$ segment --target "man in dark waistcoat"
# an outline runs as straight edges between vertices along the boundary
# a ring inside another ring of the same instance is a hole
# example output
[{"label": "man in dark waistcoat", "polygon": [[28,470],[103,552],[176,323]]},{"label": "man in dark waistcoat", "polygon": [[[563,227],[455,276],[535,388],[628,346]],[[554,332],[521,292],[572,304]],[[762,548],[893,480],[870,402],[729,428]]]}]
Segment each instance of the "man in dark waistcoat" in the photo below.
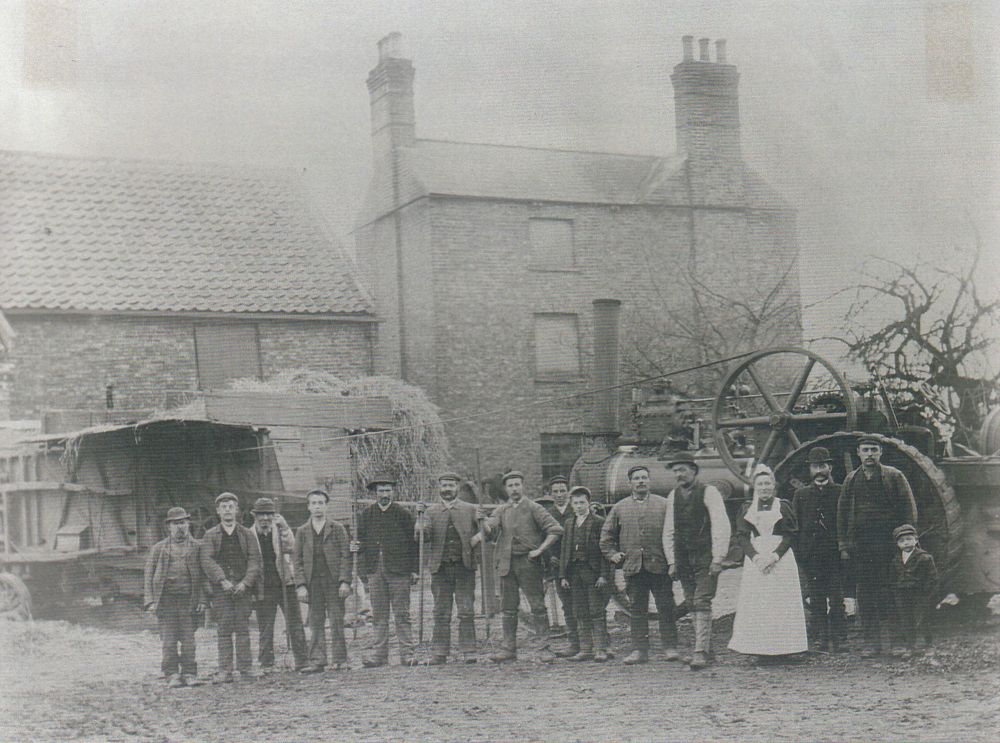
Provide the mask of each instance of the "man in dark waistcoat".
[{"label": "man in dark waistcoat", "polygon": [[225,492],[216,497],[216,505],[221,523],[205,532],[200,551],[202,568],[214,592],[212,607],[217,624],[217,637],[219,660],[218,682],[229,682],[233,681],[233,653],[235,644],[236,667],[244,681],[253,679],[249,619],[251,608],[251,596],[261,575],[262,559],[258,540],[254,532],[238,523],[239,503],[236,494]]},{"label": "man in dark waistcoat", "polygon": [[846,476],[838,503],[838,538],[842,560],[853,562],[857,596],[865,645],[862,655],[871,656],[891,650],[890,628],[894,612],[891,585],[891,567],[896,551],[892,531],[901,524],[917,524],[917,509],[911,489],[903,473],[894,467],[881,464],[882,449],[879,439],[865,435],[859,440],[858,451],[862,465]]},{"label": "man in dark waistcoat", "polygon": [[843,578],[836,524],[837,504],[842,486],[832,480],[832,457],[825,447],[815,447],[808,452],[808,461],[811,483],[795,491],[792,505],[799,527],[795,549],[796,558],[805,576],[808,600],[810,640],[818,650],[839,652],[844,636],[844,622],[845,616]]},{"label": "man in dark waistcoat", "polygon": [[199,684],[195,654],[195,617],[204,611],[204,581],[199,559],[200,543],[189,534],[190,517],[184,508],[174,506],[168,510],[166,518],[169,536],[152,547],[146,562],[144,574],[144,608],[157,616],[162,645],[161,669],[168,685],[174,687]]},{"label": "man in dark waistcoat", "polygon": [[450,471],[439,475],[439,500],[424,510],[418,507],[421,513],[416,522],[417,535],[423,532],[428,558],[427,567],[431,574],[431,586],[434,603],[431,665],[439,665],[447,662],[451,645],[451,619],[453,602],[457,605],[459,644],[465,663],[476,662],[476,638],[474,620],[474,604],[476,565],[471,539],[477,532],[476,507],[458,499],[460,476]]},{"label": "man in dark waistcoat", "polygon": [[418,548],[415,539],[415,518],[405,507],[393,502],[395,480],[385,475],[378,475],[368,483],[368,490],[375,495],[376,502],[360,513],[357,524],[358,534],[352,549],[358,553],[358,574],[362,579],[370,597],[375,635],[368,654],[361,660],[366,667],[377,667],[388,663],[388,643],[390,610],[394,617],[401,664],[407,666],[416,665],[416,643],[413,637],[410,616],[410,586],[416,584],[418,577]]},{"label": "man in dark waistcoat", "polygon": [[689,452],[680,452],[666,465],[676,477],[677,485],[668,496],[663,532],[664,553],[670,565],[669,575],[680,580],[694,625],[694,649],[689,665],[692,670],[704,668],[711,658],[712,604],[723,561],[729,549],[731,526],[721,493],[714,486],[705,484],[698,479],[699,465]]},{"label": "man in dark waistcoat", "polygon": [[[567,634],[567,648],[556,650],[555,654],[560,657],[571,657],[579,653],[580,647],[577,624],[574,614],[574,602],[571,592],[565,588],[559,578],[560,571],[561,537],[549,551],[546,575],[554,582],[557,596],[563,612]],[[544,504],[545,508],[564,529],[567,521],[573,517],[573,511],[570,506],[568,480],[560,475],[551,478],[547,485],[549,501]]]}]

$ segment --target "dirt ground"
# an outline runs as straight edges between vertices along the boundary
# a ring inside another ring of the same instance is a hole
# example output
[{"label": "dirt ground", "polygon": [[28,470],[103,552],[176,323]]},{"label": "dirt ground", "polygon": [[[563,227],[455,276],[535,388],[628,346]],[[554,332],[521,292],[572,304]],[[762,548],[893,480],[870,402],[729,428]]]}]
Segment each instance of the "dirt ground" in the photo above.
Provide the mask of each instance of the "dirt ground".
[{"label": "dirt ground", "polygon": [[[809,655],[781,665],[754,665],[749,659],[722,649],[715,667],[701,673],[658,660],[639,667],[623,667],[620,660],[626,650],[627,626],[623,621],[612,627],[617,659],[607,664],[559,662],[547,667],[525,660],[499,667],[485,661],[475,665],[452,663],[441,667],[361,669],[361,647],[371,628],[361,628],[357,642],[347,630],[353,670],[305,677],[285,669],[256,682],[168,690],[158,676],[159,646],[152,619],[140,617],[137,607],[125,603],[114,614],[103,608],[75,611],[73,621],[49,620],[0,625],[0,736],[1,740],[286,741],[325,740],[857,740],[996,740],[1000,731],[1000,617],[941,627],[934,651],[911,663],[895,660],[862,660],[856,655]],[[198,658],[203,674],[215,670],[214,629],[198,631]],[[730,619],[716,622],[715,647],[724,648],[731,628]],[[682,643],[690,641],[690,621],[680,622]],[[492,637],[499,635],[499,620],[493,620]],[[291,664],[286,650],[278,665]],[[852,630],[851,646],[857,650],[856,630]]]}]

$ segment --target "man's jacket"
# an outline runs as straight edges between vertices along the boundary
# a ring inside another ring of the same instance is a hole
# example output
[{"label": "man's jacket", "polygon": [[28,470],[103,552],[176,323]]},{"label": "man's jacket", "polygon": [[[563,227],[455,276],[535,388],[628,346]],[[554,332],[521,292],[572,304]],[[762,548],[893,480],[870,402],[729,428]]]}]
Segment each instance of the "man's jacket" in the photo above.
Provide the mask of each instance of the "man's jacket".
[{"label": "man's jacket", "polygon": [[[262,569],[262,557],[258,540],[254,531],[237,523],[235,528],[240,548],[246,560],[246,571],[241,581],[251,594],[260,581]],[[225,573],[217,561],[222,542],[223,530],[220,524],[206,531],[201,543],[201,565],[211,588],[218,589],[225,578]]]},{"label": "man's jacket", "polygon": [[[917,510],[912,491],[904,474],[894,467],[878,464],[878,470],[881,475],[882,486],[886,497],[892,505],[893,512],[889,514],[892,528],[907,523],[917,525]],[[852,553],[856,546],[857,523],[855,517],[857,509],[857,494],[859,478],[864,478],[863,467],[859,467],[846,477],[838,503],[837,529],[840,549]]]},{"label": "man's jacket", "polygon": [[641,502],[631,495],[614,505],[603,526],[601,538],[601,548],[608,561],[615,552],[623,552],[625,557],[620,566],[626,576],[638,574],[641,570],[656,574],[667,573],[668,567],[663,545],[663,530],[667,509],[667,499],[651,493]]},{"label": "man's jacket", "polygon": [[[275,568],[284,585],[294,585],[295,581],[292,557],[295,545],[295,537],[290,527],[279,528],[278,523],[274,522],[270,532],[272,546],[275,556]],[[255,523],[252,529],[259,542],[259,533]]]},{"label": "man's jacket", "polygon": [[612,577],[610,565],[604,557],[600,544],[601,531],[605,520],[591,512],[581,525],[577,526],[575,514],[563,523],[565,531],[561,541],[561,547],[559,577],[563,579],[569,578],[568,573],[574,559],[574,548],[577,538],[577,531],[582,529],[585,561],[594,573],[611,581]]},{"label": "man's jacket", "polygon": [[[160,601],[166,577],[169,556],[168,545],[170,541],[169,537],[153,545],[146,560],[144,574],[144,608]],[[192,548],[187,557],[186,562],[188,576],[192,587],[191,600],[192,611],[197,605],[204,603],[204,576],[200,562],[200,542],[189,535],[185,540]]]},{"label": "man's jacket", "polygon": [[837,506],[842,487],[831,480],[819,488],[815,483],[796,489],[792,504],[799,530],[794,548],[796,557],[800,564],[815,565],[827,563],[835,567],[839,566],[839,542],[837,536]]},{"label": "man's jacket", "polygon": [[548,535],[562,536],[564,529],[549,513],[543,506],[523,496],[517,505],[510,501],[499,506],[489,518],[484,521],[484,528],[487,534],[496,538],[495,561],[500,576],[509,574],[512,554],[525,554],[538,548]]},{"label": "man's jacket", "polygon": [[377,504],[373,504],[360,513],[357,523],[358,534],[357,538],[361,545],[358,564],[358,575],[364,578],[377,572],[381,551],[385,572],[398,575],[409,575],[418,572],[418,554],[415,539],[415,518],[405,507],[392,502],[383,514]]},{"label": "man's jacket", "polygon": [[[439,501],[429,506],[422,517],[417,522],[418,531],[417,536],[419,540],[419,529],[423,527],[428,569],[432,574],[439,570],[443,559],[445,542],[449,521],[449,510]],[[476,519],[476,506],[456,499],[450,511],[455,528],[459,535],[462,549],[462,563],[469,570],[475,570],[474,552],[469,542],[478,530]]]},{"label": "man's jacket", "polygon": [[[322,540],[322,549],[328,570],[333,582],[350,584],[352,580],[352,559],[349,547],[349,540],[346,529],[340,524],[327,519],[319,536]],[[294,570],[294,580],[297,586],[309,586],[313,576],[316,533],[310,521],[298,527],[295,533],[293,560]]]}]

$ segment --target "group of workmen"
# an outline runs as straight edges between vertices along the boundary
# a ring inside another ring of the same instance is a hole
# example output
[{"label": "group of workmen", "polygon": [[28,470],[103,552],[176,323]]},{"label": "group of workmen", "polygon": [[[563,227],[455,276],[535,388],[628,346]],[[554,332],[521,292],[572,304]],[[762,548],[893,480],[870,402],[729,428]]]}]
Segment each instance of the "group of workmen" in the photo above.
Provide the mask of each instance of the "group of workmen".
[{"label": "group of workmen", "polygon": [[[366,484],[375,501],[358,513],[355,535],[327,516],[329,494],[317,489],[307,495],[309,519],[293,532],[268,497],[256,499],[253,527],[240,525],[238,496],[225,491],[215,499],[220,522],[197,540],[189,533],[190,515],[178,506],[167,511],[168,536],[151,549],[145,572],[145,608],[157,615],[163,648],[161,669],[170,687],[199,684],[193,633],[209,594],[219,642],[217,682],[252,679],[275,668],[274,629],[277,610],[282,610],[296,670],[307,674],[348,668],[344,626],[346,600],[352,595],[355,567],[369,597],[374,631],[361,662],[367,668],[388,663],[390,615],[394,620],[401,665],[417,665],[417,650],[410,619],[410,594],[422,568],[429,573],[433,600],[433,627],[428,664],[441,665],[451,658],[453,606],[458,608],[458,658],[469,664],[478,660],[474,602],[477,565],[489,540],[500,585],[502,637],[489,658],[497,664],[518,659],[519,610],[522,595],[530,608],[531,623],[520,647],[539,661],[608,661],[612,656],[605,614],[617,568],[623,572],[631,619],[631,649],[622,662],[630,666],[650,661],[649,595],[655,600],[664,659],[701,669],[711,662],[712,602],[730,545],[731,523],[720,490],[700,480],[698,462],[683,451],[665,463],[677,484],[665,497],[650,492],[650,467],[637,463],[626,472],[631,493],[612,507],[605,520],[594,511],[589,490],[556,476],[547,483],[548,505],[526,498],[524,474],[512,470],[501,477],[506,500],[492,510],[459,499],[461,476],[450,471],[439,475],[436,502],[411,509],[396,502],[396,484],[390,476],[376,476]],[[838,485],[832,481],[832,459],[822,446],[810,450],[811,484],[795,492],[796,545],[808,585],[811,633],[817,649],[839,648],[844,636],[844,570],[853,565],[867,653],[878,652],[879,635],[888,631],[898,570],[894,529],[916,522],[916,506],[906,478],[897,469],[880,464],[881,445],[874,437],[859,442],[862,465]],[[692,653],[681,652],[675,620],[673,581],[679,579],[694,628]],[[544,587],[554,579],[566,625],[566,643],[553,651]],[[912,603],[896,591],[900,627],[914,633],[921,616],[906,609]],[[252,664],[249,617],[255,610],[259,632],[258,672]],[[299,604],[308,604],[308,645]],[[931,556],[920,553],[911,567],[912,573]]]}]

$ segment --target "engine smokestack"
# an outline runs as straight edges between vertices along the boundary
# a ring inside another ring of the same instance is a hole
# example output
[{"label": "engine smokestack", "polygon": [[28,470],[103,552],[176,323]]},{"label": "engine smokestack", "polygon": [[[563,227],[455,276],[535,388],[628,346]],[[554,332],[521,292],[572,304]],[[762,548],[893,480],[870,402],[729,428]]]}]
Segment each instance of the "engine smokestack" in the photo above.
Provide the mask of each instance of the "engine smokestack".
[{"label": "engine smokestack", "polygon": [[598,299],[593,301],[594,325],[594,388],[603,390],[595,395],[592,422],[593,433],[615,435],[619,433],[618,405],[619,395],[618,390],[607,389],[618,384],[620,316],[621,301],[614,299]]}]

